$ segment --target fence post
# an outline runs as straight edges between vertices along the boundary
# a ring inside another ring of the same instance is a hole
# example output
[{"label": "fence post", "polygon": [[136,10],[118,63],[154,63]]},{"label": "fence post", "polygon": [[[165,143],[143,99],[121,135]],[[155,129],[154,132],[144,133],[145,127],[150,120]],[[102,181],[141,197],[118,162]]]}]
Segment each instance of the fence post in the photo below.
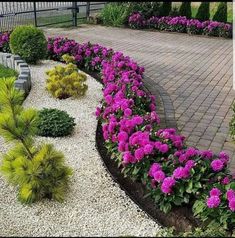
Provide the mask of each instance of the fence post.
[{"label": "fence post", "polygon": [[78,10],[77,2],[72,2],[72,4],[73,10],[72,8],[73,16],[73,26],[76,26],[77,28],[77,13],[79,9]]},{"label": "fence post", "polygon": [[86,15],[87,21],[90,15],[90,2],[87,2],[86,9]]},{"label": "fence post", "polygon": [[36,6],[36,2],[33,2],[34,10],[34,19],[35,27],[37,27],[37,17]]}]

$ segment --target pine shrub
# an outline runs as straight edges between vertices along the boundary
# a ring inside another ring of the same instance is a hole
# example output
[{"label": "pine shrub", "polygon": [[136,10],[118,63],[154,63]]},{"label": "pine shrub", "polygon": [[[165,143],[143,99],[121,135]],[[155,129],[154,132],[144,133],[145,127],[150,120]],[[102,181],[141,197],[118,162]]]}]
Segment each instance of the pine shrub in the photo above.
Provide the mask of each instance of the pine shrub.
[{"label": "pine shrub", "polygon": [[68,63],[66,66],[57,66],[50,70],[45,73],[49,76],[47,79],[46,85],[46,89],[53,95],[53,97],[61,99],[65,99],[69,97],[73,97],[76,98],[85,94],[88,88],[88,86],[84,83],[87,79],[86,75],[83,73],[78,72],[78,68],[77,68],[76,64],[72,63],[74,62],[74,57],[66,55],[61,56],[65,62]]},{"label": "pine shrub", "polygon": [[223,22],[227,22],[227,2],[220,2],[218,6],[217,10],[213,17],[213,21]]},{"label": "pine shrub", "polygon": [[39,119],[38,120],[37,131],[37,135],[41,136],[52,137],[57,137],[66,136],[71,134],[76,124],[74,122],[74,118],[70,117],[67,112],[56,109],[51,109],[45,108],[41,110],[40,110],[38,114]]},{"label": "pine shrub", "polygon": [[29,63],[36,64],[38,60],[43,59],[45,58],[47,50],[47,41],[43,33],[43,31],[33,26],[17,26],[13,31],[10,36],[10,45],[11,51],[15,54],[20,55],[22,59]]},{"label": "pine shrub", "polygon": [[171,11],[172,6],[172,2],[163,2],[160,9],[160,16],[169,16],[169,15]]},{"label": "pine shrub", "polygon": [[205,21],[210,19],[210,2],[201,2],[200,6],[199,7],[195,18],[201,21]]},{"label": "pine shrub", "polygon": [[0,169],[2,173],[7,180],[18,188],[18,199],[23,203],[29,204],[44,198],[54,199],[61,202],[64,198],[65,193],[68,187],[69,178],[72,173],[72,170],[64,164],[64,155],[54,149],[53,145],[47,144],[35,145],[33,138],[37,129],[37,121],[38,115],[36,110],[32,109],[25,109],[21,106],[24,99],[23,93],[14,87],[14,78],[2,79],[0,85],[0,104],[1,108],[0,117],[0,135],[8,142],[14,142],[14,147],[4,154]]},{"label": "pine shrub", "polygon": [[182,3],[179,10],[179,15],[182,16],[186,16],[186,18],[190,19],[192,15],[191,8],[191,2],[182,2]]}]

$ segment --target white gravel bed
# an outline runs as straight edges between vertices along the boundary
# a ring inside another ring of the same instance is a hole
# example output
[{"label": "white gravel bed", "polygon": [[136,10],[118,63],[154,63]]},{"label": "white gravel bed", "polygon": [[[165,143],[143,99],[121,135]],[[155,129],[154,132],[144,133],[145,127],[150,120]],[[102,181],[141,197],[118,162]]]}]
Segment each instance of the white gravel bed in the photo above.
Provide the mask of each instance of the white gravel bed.
[{"label": "white gravel bed", "polygon": [[[44,61],[39,65],[35,66],[31,66],[32,80],[33,83],[31,91],[24,103],[24,107],[33,107],[41,110],[43,107],[52,108],[56,108],[66,111],[75,118],[76,126],[73,135],[68,137],[51,139],[53,138],[38,137],[37,139],[53,143],[58,150],[62,151],[65,155],[67,165],[73,168],[74,173],[71,179],[70,188],[66,196],[65,202],[61,203],[54,201],[45,200],[35,203],[30,206],[21,204],[16,198],[17,190],[13,187],[8,185],[4,179],[0,176],[0,236],[155,236],[160,228],[159,226],[142,211],[141,212],[137,206],[120,188],[112,179],[106,171],[102,164],[101,160],[95,146],[95,134],[97,122],[93,113],[98,103],[102,96],[101,90],[102,86],[88,75],[88,90],[86,96],[76,99],[57,100],[51,97],[45,89],[45,71],[58,64],[53,61]],[[0,152],[5,152],[10,147],[4,143],[0,136]]]}]

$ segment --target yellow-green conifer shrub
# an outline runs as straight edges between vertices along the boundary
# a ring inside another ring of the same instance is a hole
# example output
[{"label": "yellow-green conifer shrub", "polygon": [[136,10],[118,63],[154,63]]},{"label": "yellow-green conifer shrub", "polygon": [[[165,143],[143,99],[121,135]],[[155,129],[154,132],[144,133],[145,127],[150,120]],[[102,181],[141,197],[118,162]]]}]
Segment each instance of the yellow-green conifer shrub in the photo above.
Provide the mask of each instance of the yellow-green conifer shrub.
[{"label": "yellow-green conifer shrub", "polygon": [[46,88],[55,98],[64,99],[70,97],[79,98],[77,97],[81,96],[85,95],[86,91],[87,91],[88,87],[85,83],[87,79],[86,75],[84,73],[78,72],[78,68],[77,67],[75,63],[74,65],[74,57],[67,55],[65,55],[62,57],[67,64],[66,66],[57,66],[50,70],[45,73],[49,76],[47,79],[46,84]]},{"label": "yellow-green conifer shrub", "polygon": [[22,92],[14,87],[14,78],[0,79],[0,135],[8,142],[14,142],[14,147],[4,154],[0,169],[5,178],[12,184],[18,187],[19,191],[18,196],[19,200],[23,203],[31,203],[46,197],[47,198],[63,201],[65,192],[67,191],[69,178],[73,171],[69,167],[65,166],[63,154],[54,149],[53,144],[45,144],[35,145],[33,138],[37,129],[37,123],[38,115],[36,109],[24,109],[22,103],[24,98]]}]

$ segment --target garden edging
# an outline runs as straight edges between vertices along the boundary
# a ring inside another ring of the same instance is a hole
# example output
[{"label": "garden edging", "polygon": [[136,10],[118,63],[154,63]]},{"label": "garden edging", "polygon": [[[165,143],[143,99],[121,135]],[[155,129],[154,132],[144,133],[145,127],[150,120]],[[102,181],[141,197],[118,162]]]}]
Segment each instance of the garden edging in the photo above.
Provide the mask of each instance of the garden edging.
[{"label": "garden edging", "polygon": [[21,58],[19,55],[12,55],[14,54],[0,52],[0,64],[4,65],[6,67],[16,70],[19,74],[15,82],[15,87],[19,89],[24,91],[25,95],[28,95],[31,88],[31,76],[30,69],[27,63],[23,60]]}]

